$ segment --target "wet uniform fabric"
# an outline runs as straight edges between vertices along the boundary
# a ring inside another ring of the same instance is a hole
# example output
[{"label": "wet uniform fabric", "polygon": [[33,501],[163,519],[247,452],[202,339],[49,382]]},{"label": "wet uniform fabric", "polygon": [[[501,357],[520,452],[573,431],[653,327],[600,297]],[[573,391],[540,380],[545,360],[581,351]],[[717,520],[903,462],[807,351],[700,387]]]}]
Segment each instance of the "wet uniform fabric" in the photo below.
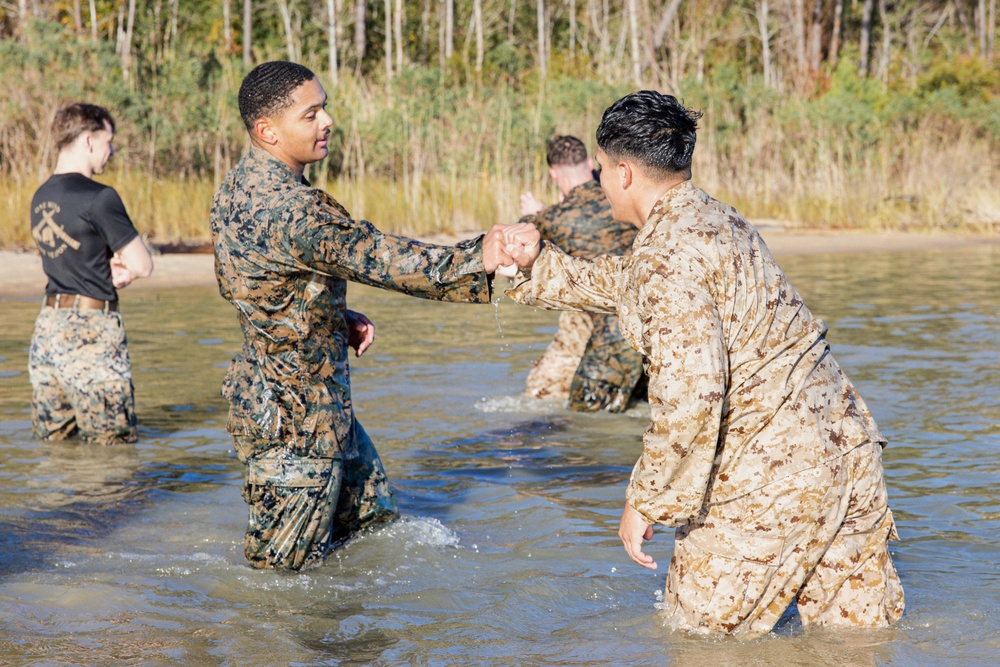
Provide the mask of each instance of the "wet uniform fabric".
[{"label": "wet uniform fabric", "polygon": [[647,360],[651,420],[627,488],[626,501],[650,522],[678,527],[669,574],[664,605],[675,627],[753,635],[767,633],[796,595],[803,624],[881,627],[893,623],[903,612],[903,592],[886,544],[896,533],[886,497],[880,453],[886,442],[859,394],[836,363],[825,339],[826,325],[811,314],[778,266],[755,229],[732,208],[713,199],[687,181],[668,191],[655,205],[635,241],[632,257],[605,257],[589,262],[571,258],[550,246],[544,247],[527,280],[509,293],[517,302],[550,308],[590,308],[600,312],[618,312],[623,335]]},{"label": "wet uniform fabric", "polygon": [[[577,411],[596,411],[604,409],[614,413],[625,410],[643,380],[642,359],[619,333],[617,315],[567,312],[560,315],[558,331],[543,356],[536,361],[526,380],[526,392],[538,398],[568,399],[570,408]],[[613,221],[609,204],[597,180],[574,187],[562,201],[533,216],[525,216],[521,221],[534,223],[543,238],[572,256],[590,259],[603,254],[628,255],[637,231],[634,225]]]},{"label": "wet uniform fabric", "polygon": [[235,306],[244,337],[243,349],[231,362],[222,388],[231,405],[228,425],[238,456],[245,465],[244,497],[251,509],[245,544],[246,557],[254,567],[296,569],[322,558],[328,548],[353,531],[396,515],[397,509],[378,455],[354,414],[349,379],[346,289],[350,280],[419,297],[444,301],[489,303],[491,286],[482,264],[482,237],[445,248],[381,233],[367,221],[355,220],[328,194],[299,179],[291,168],[255,147],[227,175],[215,195],[211,216],[216,273],[221,295]]},{"label": "wet uniform fabric", "polygon": [[[131,370],[124,327],[120,313],[72,306],[59,308],[44,306],[35,323],[29,354],[29,375],[32,385],[32,421],[35,436],[44,439],[65,439],[77,433],[84,441],[107,445],[136,441],[137,431]],[[52,175],[34,194],[31,209],[31,229],[47,278],[46,295],[77,295],[110,302],[118,300],[109,269],[112,254],[139,236],[115,190],[78,173]]]}]

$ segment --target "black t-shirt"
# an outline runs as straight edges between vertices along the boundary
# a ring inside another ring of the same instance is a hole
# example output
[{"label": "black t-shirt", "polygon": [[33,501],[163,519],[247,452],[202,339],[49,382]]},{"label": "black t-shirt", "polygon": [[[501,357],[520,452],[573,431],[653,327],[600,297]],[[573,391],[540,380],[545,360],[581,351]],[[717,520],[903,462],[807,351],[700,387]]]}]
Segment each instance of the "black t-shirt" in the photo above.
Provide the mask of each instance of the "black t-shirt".
[{"label": "black t-shirt", "polygon": [[78,173],[52,175],[35,193],[31,206],[31,232],[40,252],[44,270],[48,278],[46,294],[76,294],[104,300],[117,300],[117,294],[112,282],[109,263],[112,255],[139,235],[115,190]]}]

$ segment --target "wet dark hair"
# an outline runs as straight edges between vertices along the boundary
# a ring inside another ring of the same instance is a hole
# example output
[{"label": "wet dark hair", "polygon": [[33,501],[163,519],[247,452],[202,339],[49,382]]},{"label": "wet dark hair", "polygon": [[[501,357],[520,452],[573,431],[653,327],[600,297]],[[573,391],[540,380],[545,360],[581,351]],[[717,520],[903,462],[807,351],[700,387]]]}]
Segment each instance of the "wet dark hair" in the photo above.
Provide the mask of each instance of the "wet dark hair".
[{"label": "wet dark hair", "polygon": [[585,162],[588,156],[585,144],[578,137],[567,135],[555,137],[548,143],[546,155],[548,166],[571,165],[577,165]]},{"label": "wet dark hair", "polygon": [[702,113],[685,108],[674,96],[661,94],[655,91],[643,90],[623,97],[610,106],[604,113],[596,135],[598,146],[613,161],[631,159],[648,171],[651,177],[662,179],[674,176],[690,178],[693,153],[696,141],[697,122]]},{"label": "wet dark hair", "polygon": [[62,108],[57,111],[53,121],[51,131],[56,150],[60,151],[71,144],[84,132],[96,132],[105,129],[107,124],[113,133],[115,129],[115,122],[109,111],[101,106],[85,103],[74,103]]},{"label": "wet dark hair", "polygon": [[239,90],[238,101],[240,113],[244,124],[248,131],[252,131],[254,122],[261,118],[274,115],[290,106],[292,93],[304,83],[316,78],[312,71],[300,64],[284,61],[269,61],[256,66],[244,79]]}]

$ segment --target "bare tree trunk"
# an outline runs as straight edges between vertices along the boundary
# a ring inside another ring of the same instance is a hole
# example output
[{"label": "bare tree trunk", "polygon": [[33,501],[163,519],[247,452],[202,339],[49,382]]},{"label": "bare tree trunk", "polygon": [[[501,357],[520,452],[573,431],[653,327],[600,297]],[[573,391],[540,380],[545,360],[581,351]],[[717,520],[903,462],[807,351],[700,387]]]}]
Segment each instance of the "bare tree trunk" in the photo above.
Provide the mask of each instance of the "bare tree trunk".
[{"label": "bare tree trunk", "polygon": [[859,41],[859,50],[860,54],[859,71],[863,76],[867,76],[869,72],[869,56],[873,9],[874,7],[874,0],[865,0],[862,9],[862,16],[861,31]]},{"label": "bare tree trunk", "polygon": [[537,37],[538,51],[538,63],[540,74],[543,79],[547,78],[546,26],[545,7],[544,0],[536,0]]},{"label": "bare tree trunk", "polygon": [[223,22],[224,44],[227,55],[232,49],[231,10],[231,0],[223,0]]},{"label": "bare tree trunk", "polygon": [[682,0],[671,0],[664,11],[655,29],[653,37],[653,46],[654,50],[659,50],[663,45],[666,34],[676,15]]},{"label": "bare tree trunk", "polygon": [[294,42],[294,35],[291,17],[291,13],[288,0],[277,0],[278,8],[286,37],[286,47],[289,61],[293,62],[297,60]]},{"label": "bare tree trunk", "polygon": [[575,0],[570,0],[569,3],[570,38],[570,57],[571,61],[575,61],[575,54],[577,37],[576,8]]},{"label": "bare tree trunk", "polygon": [[512,45],[517,43],[515,41],[514,29],[516,21],[517,0],[511,0],[508,18],[508,39]]},{"label": "bare tree trunk", "polygon": [[171,58],[173,57],[174,49],[177,40],[178,22],[178,12],[179,0],[171,0],[171,12],[170,35],[170,42],[169,40]]},{"label": "bare tree trunk", "polygon": [[632,67],[632,75],[634,83],[638,86],[641,86],[641,67],[638,28],[638,13],[637,0],[627,0],[627,6],[630,34],[630,40]]},{"label": "bare tree trunk", "polygon": [[756,14],[758,26],[759,36],[762,46],[762,61],[765,87],[770,88],[772,84],[771,73],[771,56],[769,38],[769,9],[768,0],[757,0],[756,5]]},{"label": "bare tree trunk", "polygon": [[822,53],[822,35],[823,29],[822,20],[823,0],[815,0],[811,16],[809,42],[809,61],[810,73],[814,74],[818,72],[820,68]]},{"label": "bare tree trunk", "polygon": [[996,0],[990,0],[988,23],[988,45],[987,60],[992,61],[995,51],[996,12]]},{"label": "bare tree trunk", "polygon": [[131,51],[136,5],[136,0],[128,0],[128,7],[127,22],[123,38],[122,55],[123,77],[126,82],[130,80],[131,66],[132,55]]},{"label": "bare tree trunk", "polygon": [[82,19],[80,0],[73,0],[73,14],[75,29],[78,38],[81,37],[83,32]]},{"label": "bare tree trunk", "polygon": [[20,33],[20,38],[22,42],[26,40],[27,36],[28,12],[27,0],[18,0],[17,17],[18,22],[17,29]]},{"label": "bare tree trunk", "polygon": [[476,61],[475,66],[477,77],[481,76],[484,59],[484,41],[482,11],[482,0],[474,0],[473,6],[476,41]]},{"label": "bare tree trunk", "polygon": [[339,68],[337,46],[338,48],[338,41],[337,37],[338,33],[337,12],[335,4],[335,0],[326,0],[327,16],[328,67],[330,79],[334,87],[339,85]]},{"label": "bare tree trunk", "polygon": [[249,67],[252,61],[251,47],[252,31],[252,0],[243,0],[243,42],[242,46],[243,58],[244,67]]},{"label": "bare tree trunk", "polygon": [[980,56],[985,59],[988,51],[987,8],[985,0],[978,0],[975,12],[977,39],[978,37],[979,50]]},{"label": "bare tree trunk", "polygon": [[834,0],[834,18],[830,41],[829,53],[828,57],[832,65],[836,65],[839,53],[839,44],[842,21],[843,7],[845,0]]},{"label": "bare tree trunk", "polygon": [[91,28],[91,41],[95,44],[98,40],[98,28],[97,23],[96,0],[89,0],[89,4]]},{"label": "bare tree trunk", "polygon": [[885,0],[879,0],[878,5],[880,18],[882,25],[882,45],[878,76],[885,83],[887,83],[891,51],[892,32]]},{"label": "bare tree trunk", "polygon": [[793,32],[795,43],[795,52],[797,69],[799,76],[805,71],[807,66],[805,29],[804,14],[804,0],[794,0],[793,5]]},{"label": "bare tree trunk", "polygon": [[445,0],[445,51],[444,55],[446,60],[450,60],[453,54],[454,46],[454,0]]},{"label": "bare tree trunk", "polygon": [[384,10],[385,14],[384,21],[384,59],[386,78],[387,82],[393,77],[392,57],[393,52],[392,37],[392,0],[384,0]]},{"label": "bare tree trunk", "polygon": [[394,21],[394,38],[396,54],[396,71],[401,73],[403,66],[403,31],[402,31],[404,12],[404,7],[403,0],[395,0]]},{"label": "bare tree trunk", "polygon": [[366,53],[366,0],[355,0],[355,7],[354,37],[356,57],[356,71],[361,71]]}]

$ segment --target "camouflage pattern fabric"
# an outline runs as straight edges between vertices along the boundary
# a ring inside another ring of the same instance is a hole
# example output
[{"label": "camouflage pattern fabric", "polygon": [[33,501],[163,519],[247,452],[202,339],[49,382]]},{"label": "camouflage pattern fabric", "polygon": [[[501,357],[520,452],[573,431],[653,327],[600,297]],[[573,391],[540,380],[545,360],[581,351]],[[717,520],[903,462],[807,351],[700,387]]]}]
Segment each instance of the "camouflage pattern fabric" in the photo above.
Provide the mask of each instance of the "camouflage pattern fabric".
[{"label": "camouflage pattern fabric", "polygon": [[[568,399],[569,409],[588,412],[603,410],[618,412],[625,410],[643,379],[642,358],[628,344],[619,332],[617,318],[613,315],[595,316],[584,314],[568,317],[560,317],[559,330],[544,354],[535,364],[526,381],[526,392],[534,397]],[[613,221],[609,204],[597,180],[574,187],[562,201],[533,216],[525,216],[521,221],[534,223],[543,238],[572,256],[590,259],[604,254],[629,255],[637,230],[632,224]]]},{"label": "camouflage pattern fabric", "polygon": [[36,319],[29,354],[29,375],[33,390],[32,403],[32,418],[35,437],[59,441],[77,433],[85,441],[103,445],[135,442],[137,438],[137,422],[135,413],[131,370],[124,327],[119,313],[85,309],[45,307]]},{"label": "camouflage pattern fabric", "polygon": [[[395,518],[398,512],[382,463],[371,441],[359,423],[354,421],[352,435],[359,455],[350,459],[298,459],[289,455],[281,442],[272,447],[261,446],[252,436],[233,436],[237,452],[246,465],[242,496],[250,507],[250,516],[244,544],[246,558],[253,567],[296,570],[321,561],[329,549],[361,530]],[[256,458],[246,458],[245,453],[261,450],[268,452]]]},{"label": "camouflage pattern fabric", "polygon": [[[245,461],[275,457],[304,463],[311,460],[365,459],[357,439],[348,367],[348,330],[345,320],[347,279],[428,299],[489,303],[492,287],[482,265],[482,237],[447,248],[380,233],[370,222],[355,220],[328,194],[299,179],[291,168],[254,147],[228,174],[215,195],[210,221],[215,250],[215,269],[221,295],[235,306],[244,337],[242,350],[231,363],[222,388],[230,403],[229,433],[248,450],[240,454]],[[250,497],[252,513],[275,500],[267,495]],[[279,567],[294,567],[295,559],[281,559]],[[328,530],[322,521],[312,526],[319,531]],[[321,544],[325,538],[317,535],[312,541]],[[334,532],[343,524],[335,518]]]},{"label": "camouflage pattern fabric", "polygon": [[588,313],[566,311],[560,314],[557,332],[545,352],[534,364],[529,372],[525,383],[526,393],[536,398],[565,400],[569,398],[570,386],[585,350],[593,329],[593,317]]},{"label": "camouflage pattern fabric", "polygon": [[902,587],[886,546],[896,536],[883,478],[880,445],[870,443],[816,467],[783,478],[741,498],[707,507],[700,517],[679,529],[669,570],[664,607],[670,626],[693,632],[725,632],[749,638],[769,632],[795,598],[803,626],[886,628],[901,617],[905,605]]},{"label": "camouflage pattern fabric", "polygon": [[[650,522],[685,528],[709,507],[746,497],[748,503],[766,486],[837,459],[868,441],[884,447],[885,441],[860,395],[835,362],[825,338],[826,324],[812,315],[774,260],[756,230],[731,207],[716,201],[687,181],[664,193],[636,238],[631,258],[606,256],[590,261],[572,258],[547,244],[532,268],[531,277],[508,293],[517,302],[543,307],[618,313],[621,331],[630,344],[646,358],[651,421],[643,437],[643,450],[632,472],[626,494],[627,502]],[[890,595],[890,581],[873,581],[856,594],[876,600]],[[865,468],[865,485],[881,485],[881,466]],[[792,532],[781,536],[793,551],[800,536]],[[821,521],[805,503],[799,518]],[[710,534],[717,526],[710,522],[690,532]],[[886,514],[882,531],[893,535],[891,515]],[[718,575],[725,579],[740,577],[738,569]]]}]

